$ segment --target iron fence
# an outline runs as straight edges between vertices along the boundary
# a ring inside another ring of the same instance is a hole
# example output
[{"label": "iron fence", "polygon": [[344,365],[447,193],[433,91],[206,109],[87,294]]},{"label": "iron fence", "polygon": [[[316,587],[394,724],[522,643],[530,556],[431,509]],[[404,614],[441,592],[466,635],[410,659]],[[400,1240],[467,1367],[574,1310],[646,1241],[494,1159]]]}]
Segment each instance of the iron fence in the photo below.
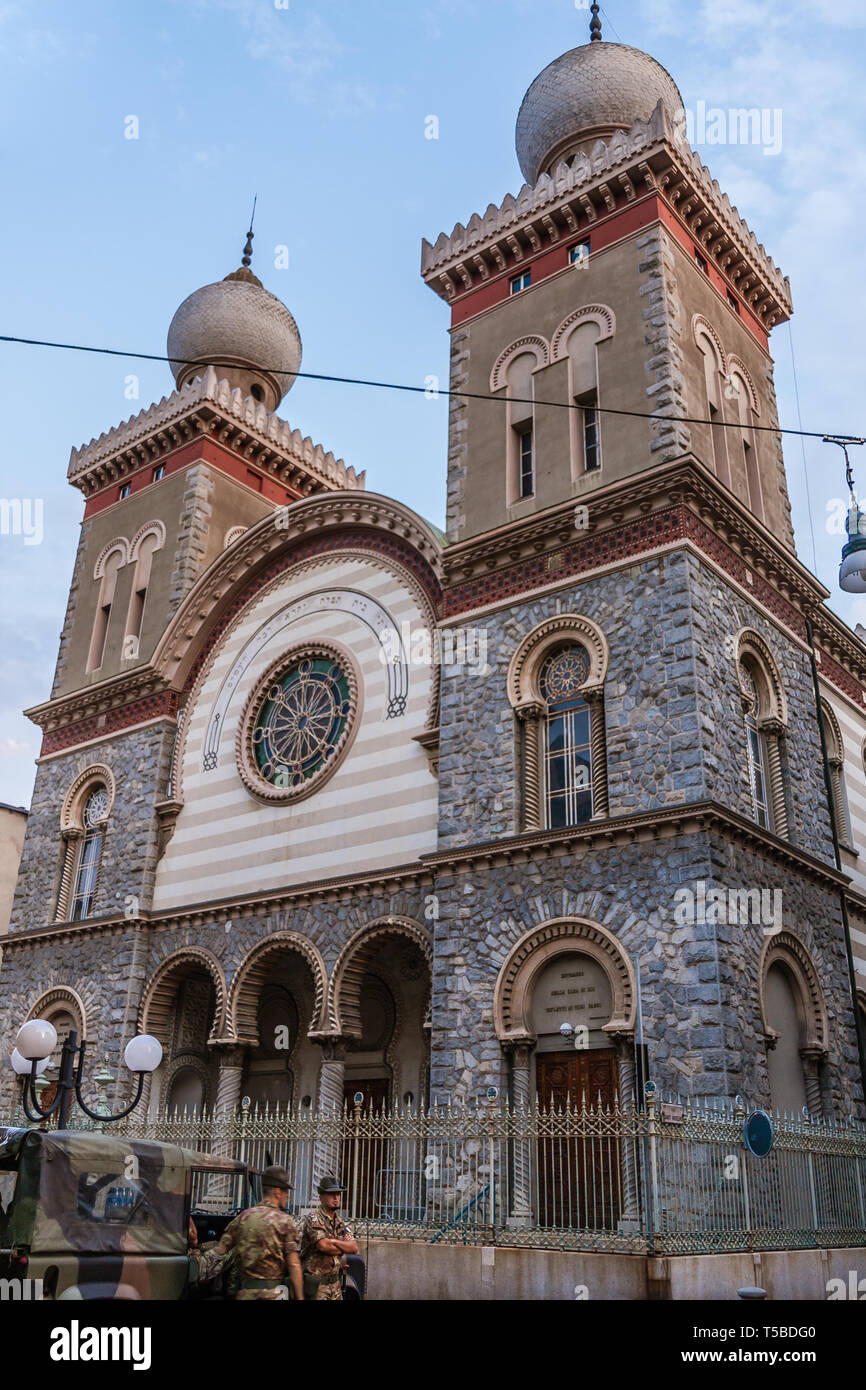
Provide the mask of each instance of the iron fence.
[{"label": "iron fence", "polygon": [[[306,1109],[245,1108],[237,1113],[164,1114],[112,1124],[112,1132],[232,1156],[260,1169],[270,1162],[285,1165],[293,1179],[292,1207],[299,1212],[315,1204],[316,1182],[326,1171],[338,1174],[347,1188],[344,1210],[358,1234],[429,1241],[662,1254],[866,1245],[866,1129],[776,1115],[774,1147],[764,1159],[752,1155],[743,1143],[744,1110],[731,1104],[669,1103],[648,1095],[643,1105],[513,1109],[492,1103],[367,1111],[360,1105],[323,1114]],[[222,1185],[199,1184],[195,1199],[203,1206],[226,1201]]]}]

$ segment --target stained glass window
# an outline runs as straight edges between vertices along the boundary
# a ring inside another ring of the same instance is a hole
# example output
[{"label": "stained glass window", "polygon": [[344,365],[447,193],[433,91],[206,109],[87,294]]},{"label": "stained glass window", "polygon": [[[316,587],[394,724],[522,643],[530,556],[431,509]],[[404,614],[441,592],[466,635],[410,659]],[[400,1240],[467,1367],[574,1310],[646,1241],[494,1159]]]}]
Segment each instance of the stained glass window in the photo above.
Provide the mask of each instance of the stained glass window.
[{"label": "stained glass window", "polygon": [[316,658],[310,656],[299,660],[283,675],[269,686],[255,723],[252,739],[256,767],[264,780],[277,787],[299,787],[315,775],[335,753],[345,731],[351,707],[349,680],[341,666],[328,657]]},{"label": "stained glass window", "polygon": [[590,663],[588,654],[582,646],[574,644],[559,649],[548,657],[541,671],[540,692],[547,705],[546,738],[544,761],[545,797],[548,828],[556,828],[587,822],[593,815],[591,745],[591,714],[581,690],[589,675]]},{"label": "stained glass window", "polygon": [[103,784],[91,790],[85,805],[82,818],[84,831],[79,850],[71,906],[70,921],[86,919],[91,913],[95,897],[104,839],[104,824],[108,809],[108,790]]}]

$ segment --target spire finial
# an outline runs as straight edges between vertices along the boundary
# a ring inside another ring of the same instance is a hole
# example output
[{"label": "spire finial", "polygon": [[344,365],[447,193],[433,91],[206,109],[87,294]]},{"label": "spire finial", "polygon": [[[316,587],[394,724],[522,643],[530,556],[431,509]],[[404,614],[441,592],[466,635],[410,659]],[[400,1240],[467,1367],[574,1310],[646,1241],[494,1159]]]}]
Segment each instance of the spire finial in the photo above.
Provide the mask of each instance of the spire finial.
[{"label": "spire finial", "polygon": [[257,195],[254,195],[254,199],[249,229],[247,235],[246,243],[243,251],[242,264],[245,268],[249,268],[251,264],[253,234],[253,227],[255,211],[257,199]]},{"label": "spire finial", "polygon": [[592,3],[591,6],[592,17],[590,25],[590,41],[601,41],[602,37],[601,30],[601,23],[599,17],[599,7],[598,3]]}]

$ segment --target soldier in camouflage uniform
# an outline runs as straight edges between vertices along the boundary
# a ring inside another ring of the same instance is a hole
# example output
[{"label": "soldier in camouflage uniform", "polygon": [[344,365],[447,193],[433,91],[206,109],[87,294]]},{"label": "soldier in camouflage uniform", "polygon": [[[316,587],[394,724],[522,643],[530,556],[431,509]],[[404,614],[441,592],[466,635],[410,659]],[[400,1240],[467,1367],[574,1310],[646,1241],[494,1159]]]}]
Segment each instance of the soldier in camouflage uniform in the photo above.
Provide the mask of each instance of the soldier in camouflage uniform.
[{"label": "soldier in camouflage uniform", "polygon": [[314,1298],[318,1301],[342,1301],[341,1275],[344,1255],[358,1254],[358,1246],[347,1226],[338,1216],[343,1188],[333,1175],[325,1175],[318,1184],[319,1208],[304,1218],[301,1229],[300,1254],[304,1274],[317,1278],[320,1284]]},{"label": "soldier in camouflage uniform", "polygon": [[291,1187],[286,1170],[278,1165],[265,1168],[262,1178],[262,1202],[240,1213],[227,1227],[220,1241],[210,1250],[190,1250],[190,1257],[198,1267],[199,1283],[217,1277],[231,1259],[234,1263],[238,1300],[278,1300],[286,1297],[285,1291],[290,1285],[297,1300],[303,1299],[303,1281],[298,1249],[298,1235],[294,1221],[285,1209]]}]

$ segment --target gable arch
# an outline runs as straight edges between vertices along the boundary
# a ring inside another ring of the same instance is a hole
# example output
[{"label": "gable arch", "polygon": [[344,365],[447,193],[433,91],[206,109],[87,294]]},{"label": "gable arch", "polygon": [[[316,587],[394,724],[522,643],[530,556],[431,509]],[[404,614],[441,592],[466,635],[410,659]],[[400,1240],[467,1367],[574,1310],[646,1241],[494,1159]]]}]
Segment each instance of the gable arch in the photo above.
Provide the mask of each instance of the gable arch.
[{"label": "gable arch", "polygon": [[760,692],[762,708],[759,713],[760,724],[775,722],[787,729],[788,718],[786,693],[776,660],[768,644],[760,634],[751,628],[741,628],[735,639],[735,660],[738,668],[741,661],[745,658],[755,664],[763,677],[764,689]]},{"label": "gable arch", "polygon": [[329,1028],[336,1033],[355,1038],[361,1037],[360,999],[362,982],[375,946],[386,936],[401,936],[413,942],[423,953],[432,977],[433,941],[430,931],[410,917],[389,916],[374,920],[358,930],[342,948],[331,977],[327,1011]]},{"label": "gable arch", "polygon": [[758,975],[760,1012],[762,1029],[765,1038],[772,1047],[778,1035],[769,1023],[765,987],[769,969],[775,964],[783,965],[793,978],[797,987],[804,1016],[805,1032],[804,1049],[816,1049],[826,1055],[829,1045],[829,1029],[827,1011],[818,974],[811,956],[803,942],[791,931],[785,930],[766,940],[761,952]]},{"label": "gable arch", "polygon": [[84,1003],[77,991],[67,986],[56,986],[42,993],[28,1011],[26,1021],[39,1018],[51,1021],[52,1016],[62,1011],[70,1014],[73,1019],[79,1042],[86,1041],[87,1016]]},{"label": "gable arch", "polygon": [[158,541],[153,550],[159,550],[164,546],[166,535],[165,527],[162,521],[158,519],[153,519],[140,527],[129,546],[129,562],[137,561],[142,542],[150,535],[154,535]]},{"label": "gable arch", "polygon": [[554,332],[551,342],[550,362],[556,362],[565,358],[567,354],[567,344],[572,330],[586,323],[595,324],[599,330],[596,344],[613,337],[616,331],[616,318],[613,310],[602,304],[589,304],[581,307],[567,316]]},{"label": "gable arch", "polygon": [[822,697],[821,702],[821,709],[826,729],[830,736],[833,746],[828,746],[827,750],[828,758],[831,762],[835,760],[841,762],[844,758],[844,747],[841,729],[836,714],[828,700]]},{"label": "gable arch", "polygon": [[590,655],[590,671],[583,689],[588,690],[600,687],[605,679],[609,662],[609,648],[605,635],[599,626],[582,615],[564,613],[550,618],[537,625],[522,641],[513,655],[507,675],[507,693],[512,707],[517,707],[528,701],[538,701],[537,679],[543,662],[551,648],[569,640],[581,643]]},{"label": "gable arch", "polygon": [[760,408],[758,395],[752,378],[745,364],[740,357],[734,354],[730,354],[727,360],[729,377],[737,376],[743,381],[749,401],[750,408],[756,416],[760,416]]},{"label": "gable arch", "polygon": [[323,1015],[327,986],[327,972],[323,958],[317,948],[309,939],[290,931],[280,931],[271,934],[250,951],[236,970],[229,995],[227,1013],[227,1033],[232,1040],[258,1046],[258,1007],[260,991],[267,977],[272,958],[277,953],[295,953],[303,959],[311,973],[314,989],[314,1002],[311,1032],[320,1031],[324,1025]]},{"label": "gable arch", "polygon": [[722,376],[727,378],[729,374],[728,359],[720,337],[716,329],[706,317],[700,314],[694,314],[691,325],[694,340],[699,350],[703,351],[701,344],[701,336],[705,337],[709,342],[715,356],[718,369]]},{"label": "gable arch", "polygon": [[208,950],[195,946],[186,946],[173,952],[160,963],[145,990],[139,1010],[139,1032],[153,1034],[166,1049],[171,1040],[171,1025],[178,985],[186,975],[197,969],[203,969],[211,976],[215,990],[214,1018],[208,1037],[208,1043],[214,1042],[222,1036],[226,1007],[226,984],[221,964]]},{"label": "gable arch", "polygon": [[85,803],[92,787],[98,784],[105,785],[108,799],[106,818],[111,815],[116,793],[116,785],[112,769],[105,764],[97,763],[84,768],[75,778],[68,789],[61,808],[61,830],[80,829],[82,825],[82,816]]},{"label": "gable arch", "polygon": [[130,556],[128,540],[124,537],[117,537],[107,543],[100,552],[95,564],[93,574],[94,579],[102,579],[105,574],[105,567],[110,556],[115,552],[119,552],[121,556],[120,567],[126,566],[129,562]]},{"label": "gable arch", "polygon": [[511,344],[501,352],[494,364],[490,377],[490,390],[494,392],[502,389],[507,385],[506,370],[512,359],[524,353],[530,353],[535,356],[536,369],[547,366],[550,360],[550,350],[548,341],[540,335],[526,335]]},{"label": "gable arch", "polygon": [[600,965],[608,979],[611,990],[611,1017],[603,1030],[611,1034],[634,1034],[637,994],[633,967],[628,955],[610,931],[589,919],[577,917],[551,919],[526,932],[511,949],[499,972],[494,993],[494,1026],[500,1043],[532,1040],[534,1036],[531,1024],[532,989],[539,972],[555,956],[569,951],[588,955]]}]

